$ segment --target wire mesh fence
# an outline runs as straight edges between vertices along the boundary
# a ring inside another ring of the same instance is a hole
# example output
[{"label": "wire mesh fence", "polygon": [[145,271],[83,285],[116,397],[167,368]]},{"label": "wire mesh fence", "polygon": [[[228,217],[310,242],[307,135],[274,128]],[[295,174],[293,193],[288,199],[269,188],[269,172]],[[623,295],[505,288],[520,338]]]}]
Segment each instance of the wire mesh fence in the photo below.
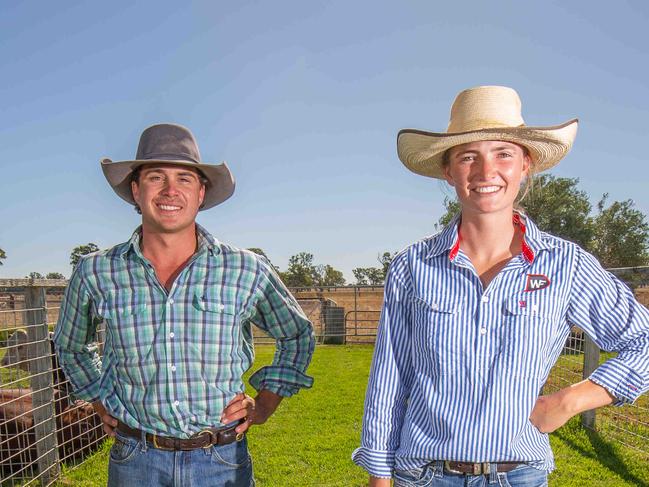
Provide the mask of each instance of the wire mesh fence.
[{"label": "wire mesh fence", "polygon": [[[58,477],[61,464],[75,465],[97,448],[104,438],[100,420],[93,412],[91,404],[71,399],[69,384],[58,365],[51,338],[58,312],[64,280],[48,287],[55,295],[45,295],[45,281],[37,285],[26,280],[11,281],[12,287],[0,279],[0,481],[2,487],[10,485],[51,485]],[[292,289],[300,305],[313,324],[318,344],[374,344],[384,289],[374,286],[348,287],[341,288]],[[616,442],[649,456],[649,398],[641,397],[635,404],[621,408],[607,407],[584,415],[583,424],[608,440]],[[597,365],[615,354],[601,352],[579,329],[574,329],[566,341],[565,347],[544,388],[547,394],[580,381]],[[622,273],[630,274],[636,287],[645,283],[647,272],[624,269]],[[268,343],[273,340],[255,328],[255,343]],[[97,331],[97,344],[102,349],[104,331],[101,323]]]},{"label": "wire mesh fence", "polygon": [[88,402],[71,399],[70,386],[59,366],[52,341],[52,332],[59,306],[48,306],[44,287],[25,287],[9,294],[12,298],[8,307],[6,299],[0,311],[0,476],[2,486],[25,485],[52,485],[58,477],[61,462],[72,464],[79,461],[98,447],[103,438],[101,422]]}]

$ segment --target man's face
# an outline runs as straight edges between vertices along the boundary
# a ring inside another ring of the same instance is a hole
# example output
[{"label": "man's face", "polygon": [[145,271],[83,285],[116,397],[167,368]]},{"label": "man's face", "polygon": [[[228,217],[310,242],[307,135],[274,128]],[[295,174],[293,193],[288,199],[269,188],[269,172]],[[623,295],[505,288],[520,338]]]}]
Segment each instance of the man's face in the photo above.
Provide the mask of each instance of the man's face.
[{"label": "man's face", "polygon": [[143,226],[147,231],[159,233],[178,233],[193,225],[200,206],[204,200],[205,187],[200,180],[199,173],[193,168],[183,166],[165,165],[156,166],[152,165],[142,167],[139,177],[139,181],[131,183],[133,198],[141,209]]},{"label": "man's face", "polygon": [[456,190],[463,212],[482,214],[503,211],[509,212],[513,210],[513,205],[519,191],[521,180],[527,175],[531,160],[522,147],[513,143],[501,141],[481,141],[459,145],[449,150],[449,162],[445,169],[446,179]]}]

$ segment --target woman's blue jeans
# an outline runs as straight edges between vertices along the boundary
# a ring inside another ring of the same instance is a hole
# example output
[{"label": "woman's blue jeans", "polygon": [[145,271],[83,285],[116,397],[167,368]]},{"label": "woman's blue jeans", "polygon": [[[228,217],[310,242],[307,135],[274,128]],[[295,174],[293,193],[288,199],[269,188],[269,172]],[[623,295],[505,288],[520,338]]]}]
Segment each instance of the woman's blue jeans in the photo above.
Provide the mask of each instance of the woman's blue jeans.
[{"label": "woman's blue jeans", "polygon": [[115,441],[110,452],[108,487],[145,487],[149,486],[200,487],[214,486],[233,487],[251,487],[255,485],[253,475],[251,458],[248,451],[246,438],[226,445],[187,451],[169,451],[154,448],[141,439],[126,436],[117,431]]},{"label": "woman's blue jeans", "polygon": [[443,462],[434,462],[422,468],[406,471],[395,471],[394,476],[394,487],[547,487],[547,472],[536,469],[526,465],[522,465],[508,472],[493,472],[488,475],[470,475],[449,473],[444,471]]}]

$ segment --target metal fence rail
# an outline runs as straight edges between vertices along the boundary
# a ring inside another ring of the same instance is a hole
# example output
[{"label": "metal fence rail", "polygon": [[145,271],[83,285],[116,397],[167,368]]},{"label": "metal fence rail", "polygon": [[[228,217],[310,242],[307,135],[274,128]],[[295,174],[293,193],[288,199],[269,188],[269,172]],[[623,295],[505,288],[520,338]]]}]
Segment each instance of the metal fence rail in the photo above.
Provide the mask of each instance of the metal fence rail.
[{"label": "metal fence rail", "polygon": [[[0,300],[0,486],[37,484],[50,485],[58,478],[62,461],[73,465],[83,460],[86,454],[95,450],[105,437],[99,420],[88,403],[70,400],[68,383],[58,365],[51,341],[51,335],[58,312],[58,301],[45,293],[47,287],[59,299],[66,281],[0,280],[0,291],[11,293],[11,299]],[[313,323],[318,343],[373,344],[380,316],[381,288],[371,287],[347,288],[309,289],[293,290],[304,312]],[[620,443],[649,457],[649,397],[643,396],[633,406],[603,408],[582,414],[582,424],[609,441]],[[573,329],[559,359],[544,387],[544,393],[550,393],[587,377],[600,364],[615,354],[600,352],[596,345],[578,329]],[[633,283],[645,283],[647,271],[623,269],[623,273],[631,275]],[[255,328],[255,343],[272,343],[272,339]],[[102,347],[104,330],[100,327],[97,331],[98,345]]]},{"label": "metal fence rail", "polygon": [[[31,282],[27,280],[11,280],[9,288],[13,291],[11,306],[4,305],[0,312],[0,477],[2,486],[25,485],[52,485],[59,476],[61,461],[78,461],[97,448],[104,436],[100,420],[88,402],[71,400],[69,384],[58,365],[51,338],[54,322],[51,318],[58,313],[58,306],[47,306],[46,286],[61,291],[65,281],[49,281]],[[0,284],[7,284],[5,280],[0,280]],[[20,302],[15,297],[25,298]]]}]

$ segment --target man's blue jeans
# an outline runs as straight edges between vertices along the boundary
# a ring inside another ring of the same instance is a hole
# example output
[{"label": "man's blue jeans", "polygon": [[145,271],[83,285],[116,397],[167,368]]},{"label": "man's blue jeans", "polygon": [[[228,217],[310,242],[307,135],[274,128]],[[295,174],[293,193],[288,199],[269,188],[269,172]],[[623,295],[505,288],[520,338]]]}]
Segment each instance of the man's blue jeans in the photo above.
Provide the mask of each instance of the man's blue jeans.
[{"label": "man's blue jeans", "polygon": [[508,472],[493,472],[488,475],[472,475],[456,474],[445,472],[443,468],[443,462],[434,462],[420,469],[405,471],[396,471],[394,475],[394,487],[547,487],[547,473],[526,465],[520,466]]},{"label": "man's blue jeans", "polygon": [[248,451],[246,438],[226,445],[188,451],[168,451],[154,448],[142,440],[126,436],[117,431],[115,441],[110,452],[108,487],[145,487],[149,486],[198,487],[216,486],[231,487],[251,487],[255,485],[253,477],[251,458]]}]

